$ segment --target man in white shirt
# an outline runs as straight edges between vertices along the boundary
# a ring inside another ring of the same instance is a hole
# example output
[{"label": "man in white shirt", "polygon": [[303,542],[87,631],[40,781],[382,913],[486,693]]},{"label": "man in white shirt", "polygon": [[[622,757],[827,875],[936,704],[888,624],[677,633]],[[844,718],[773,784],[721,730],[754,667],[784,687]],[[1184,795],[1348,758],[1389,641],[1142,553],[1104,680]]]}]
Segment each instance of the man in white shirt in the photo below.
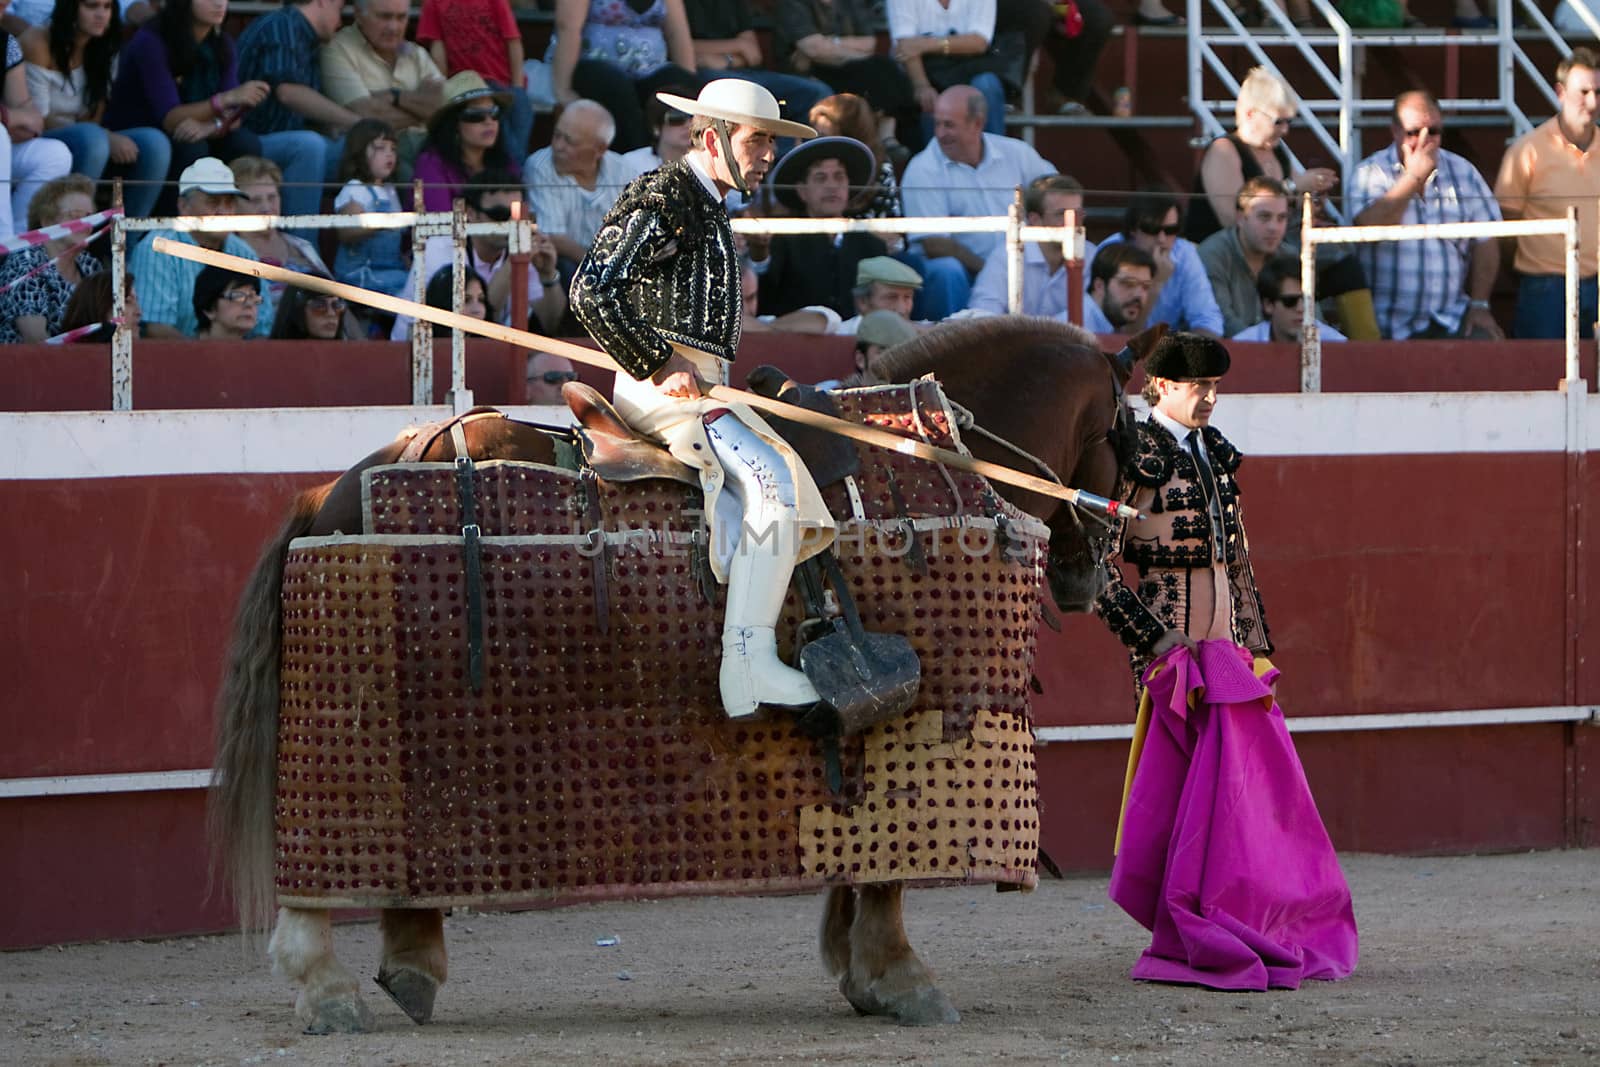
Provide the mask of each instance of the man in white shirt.
[{"label": "man in white shirt", "polygon": [[[486,280],[488,302],[500,323],[526,329],[526,324],[511,324],[511,262],[507,237],[499,233],[469,236],[466,248],[466,265]],[[557,273],[555,245],[547,235],[536,232],[527,281],[528,307],[548,334],[556,330],[567,308],[567,293]],[[465,198],[467,222],[506,221],[510,218],[510,205],[523,195],[515,176],[504,170],[488,169],[470,177]],[[450,237],[442,236],[428,239],[421,267],[424,284],[438,271],[453,264],[453,251]],[[410,337],[413,318],[401,314],[391,330],[391,339],[404,340]],[[414,293],[419,264],[414,260],[403,293],[408,297]]]},{"label": "man in white shirt", "polygon": [[568,104],[555,126],[551,144],[527,156],[523,171],[527,185],[528,199],[541,232],[550,236],[560,257],[571,264],[564,273],[568,275],[587,252],[605,216],[636,172],[617,154],[608,149],[615,135],[615,121],[603,105],[587,99]]},{"label": "man in white shirt", "polygon": [[[1299,261],[1293,256],[1276,256],[1266,262],[1257,278],[1257,286],[1261,299],[1263,320],[1233,335],[1232,340],[1300,344],[1302,339],[1302,292]],[[1318,320],[1319,338],[1325,342],[1341,342],[1347,339],[1341,332]]]},{"label": "man in white shirt", "polygon": [[[909,161],[900,187],[906,217],[965,217],[1006,216],[1017,186],[1025,187],[1035,178],[1056,172],[1056,168],[1022,140],[983,132],[988,109],[982,94],[968,85],[957,85],[940,93],[934,111],[935,140]],[[982,269],[989,254],[1004,243],[999,232],[959,234],[921,234],[915,238],[916,247],[927,262],[922,271],[926,288],[923,307],[926,318],[938,320],[968,306],[973,280]]]},{"label": "man in white shirt", "polygon": [[[1066,319],[1068,310],[1067,267],[1061,243],[1051,242],[1026,242],[1023,247],[1023,314]],[[1059,227],[1064,225],[1066,212],[1073,211],[1081,227],[1084,192],[1080,183],[1068,175],[1052,174],[1034,179],[1023,194],[1027,225]],[[1008,267],[1004,244],[991,252],[973,287],[968,307],[975,311],[1002,314],[1009,312]],[[1086,244],[1085,259],[1092,262],[1096,250],[1092,244]]]},{"label": "man in white shirt", "polygon": [[923,280],[916,270],[904,263],[889,256],[879,256],[861,260],[856,267],[856,283],[853,294],[857,315],[840,323],[832,332],[847,335],[855,335],[864,316],[876,310],[890,310],[909,321],[917,292],[922,288]]}]

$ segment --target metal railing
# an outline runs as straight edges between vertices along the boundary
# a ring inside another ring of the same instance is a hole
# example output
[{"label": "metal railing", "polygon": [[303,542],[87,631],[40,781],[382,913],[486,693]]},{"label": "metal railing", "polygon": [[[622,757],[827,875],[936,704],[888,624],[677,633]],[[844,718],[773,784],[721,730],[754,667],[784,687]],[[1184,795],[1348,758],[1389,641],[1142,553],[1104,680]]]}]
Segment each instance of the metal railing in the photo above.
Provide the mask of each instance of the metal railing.
[{"label": "metal railing", "polygon": [[[127,235],[131,232],[161,231],[222,233],[259,232],[271,229],[413,229],[413,263],[425,263],[428,239],[445,236],[452,240],[452,309],[459,311],[463,302],[466,273],[466,241],[474,235],[507,234],[512,273],[513,320],[526,322],[527,281],[525,272],[536,226],[532,220],[516,217],[504,222],[466,222],[464,204],[457,199],[452,212],[404,212],[287,216],[239,215],[128,219],[120,216],[114,220],[112,238],[113,317],[120,323],[125,313],[125,280],[127,268]],[[134,331],[119,324],[113,335],[111,354],[112,411],[132,410]],[[411,333],[412,404],[431,405],[433,390],[432,323],[417,319]],[[451,335],[451,387],[448,402],[462,412],[472,407],[472,396],[465,384],[465,337],[460,330]],[[428,278],[420,267],[414,271],[413,301],[424,303]]]},{"label": "metal railing", "polygon": [[1557,234],[1565,238],[1565,365],[1563,389],[1580,380],[1578,340],[1579,299],[1578,226],[1575,208],[1568,208],[1566,217],[1474,222],[1313,228],[1313,197],[1308,194],[1302,200],[1301,269],[1302,301],[1301,392],[1321,392],[1322,364],[1321,341],[1315,315],[1316,246],[1324,244],[1355,244],[1405,240],[1492,238]]},{"label": "metal railing", "polygon": [[1073,324],[1082,325],[1083,272],[1086,237],[1077,212],[1066,211],[1062,227],[1025,225],[1020,189],[1006,216],[879,218],[744,218],[731,220],[735,234],[777,235],[866,233],[896,234],[1003,233],[1007,252],[1008,308],[1011,314],[1023,312],[1023,243],[1060,242],[1066,269],[1068,318]]}]

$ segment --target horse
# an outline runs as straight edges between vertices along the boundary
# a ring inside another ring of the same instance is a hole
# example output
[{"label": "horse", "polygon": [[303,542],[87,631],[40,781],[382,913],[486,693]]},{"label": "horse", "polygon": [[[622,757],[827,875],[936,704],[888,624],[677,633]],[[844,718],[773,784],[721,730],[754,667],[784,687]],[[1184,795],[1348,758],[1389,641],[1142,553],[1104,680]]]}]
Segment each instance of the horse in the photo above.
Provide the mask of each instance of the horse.
[{"label": "horse", "polygon": [[[1132,369],[1160,337],[1159,329],[1137,336],[1116,358],[1100,351],[1092,334],[1051,320],[1007,317],[940,326],[882,356],[872,370],[880,379],[905,383],[930,373],[987,434],[967,434],[967,446],[978,457],[1013,466],[1020,459],[1063,474],[1067,484],[1114,499],[1133,427],[1122,393]],[[447,462],[457,455],[450,435],[439,431],[426,440],[403,437],[375,451],[333,482],[299,494],[277,534],[266,544],[241,596],[218,699],[215,778],[208,802],[208,826],[216,872],[228,882],[244,930],[265,930],[273,917],[280,653],[283,631],[281,592],[289,543],[296,538],[362,532],[361,473],[402,458]],[[903,923],[903,883],[831,887],[819,931],[824,965],[854,1009],[911,1025],[956,1022],[960,1016],[908,942]],[[363,1032],[374,1025],[355,978],[334,955],[328,909],[279,907],[267,950],[275,968],[298,987],[295,1014],[308,1033]],[[381,911],[382,956],[376,981],[416,1023],[428,1022],[448,968],[439,909],[387,907]],[[999,492],[1050,527],[1049,586],[1061,611],[1086,612],[1101,589],[1114,532],[1109,522],[1087,522],[1062,500],[1001,486]],[[504,417],[468,419],[462,425],[468,455],[475,461],[497,459],[554,464],[556,447],[546,431]]]}]

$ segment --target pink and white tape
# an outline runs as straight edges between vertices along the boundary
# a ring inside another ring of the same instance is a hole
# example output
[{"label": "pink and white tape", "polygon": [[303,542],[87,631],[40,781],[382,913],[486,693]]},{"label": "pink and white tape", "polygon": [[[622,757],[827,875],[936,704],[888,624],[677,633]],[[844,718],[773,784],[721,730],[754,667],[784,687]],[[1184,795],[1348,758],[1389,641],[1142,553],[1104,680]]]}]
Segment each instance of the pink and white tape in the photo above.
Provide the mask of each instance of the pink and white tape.
[{"label": "pink and white tape", "polygon": [[122,214],[122,210],[114,208],[74,220],[18,234],[0,241],[0,254],[7,254],[27,248],[42,245],[58,238],[92,233],[100,225]]},{"label": "pink and white tape", "polygon": [[108,324],[114,326],[121,325],[123,319],[114,317],[104,322],[87,324],[46,339],[44,343],[54,345],[71,343],[99,329]]}]

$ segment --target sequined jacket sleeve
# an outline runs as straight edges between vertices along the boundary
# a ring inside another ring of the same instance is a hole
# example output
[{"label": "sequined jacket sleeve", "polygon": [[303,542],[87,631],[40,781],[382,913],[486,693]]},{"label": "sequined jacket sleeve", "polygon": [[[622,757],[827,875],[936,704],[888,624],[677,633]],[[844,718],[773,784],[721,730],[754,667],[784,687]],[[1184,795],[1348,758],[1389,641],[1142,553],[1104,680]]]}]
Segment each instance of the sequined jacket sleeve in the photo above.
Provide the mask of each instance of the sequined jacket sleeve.
[{"label": "sequined jacket sleeve", "polygon": [[672,356],[671,342],[684,343],[731,362],[737,349],[741,324],[738,267],[726,211],[688,166],[680,160],[639,177],[626,188],[603,221],[594,242],[574,276],[569,300],[573,313],[605,351],[636,379],[651,377]]}]

